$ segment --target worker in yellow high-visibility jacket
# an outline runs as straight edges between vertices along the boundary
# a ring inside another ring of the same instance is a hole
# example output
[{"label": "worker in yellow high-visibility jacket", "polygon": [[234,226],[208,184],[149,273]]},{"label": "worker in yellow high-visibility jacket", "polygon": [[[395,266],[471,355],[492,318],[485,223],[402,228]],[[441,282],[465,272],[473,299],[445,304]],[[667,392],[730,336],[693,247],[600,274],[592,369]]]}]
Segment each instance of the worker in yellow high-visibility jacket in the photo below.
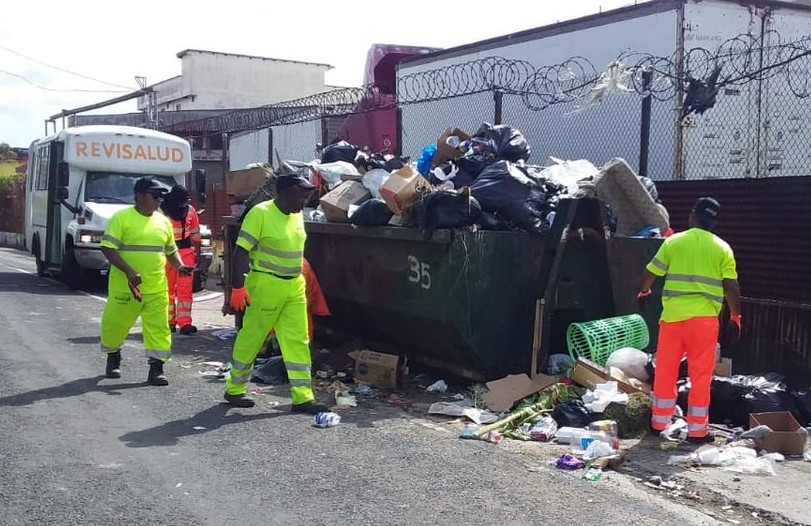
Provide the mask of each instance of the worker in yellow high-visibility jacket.
[{"label": "worker in yellow high-visibility jacket", "polygon": [[114,214],[109,221],[101,242],[102,252],[111,264],[108,281],[108,298],[101,320],[101,349],[107,354],[106,377],[121,378],[121,346],[138,317],[141,317],[145,352],[150,366],[147,381],[150,385],[168,385],[162,366],[171,356],[171,335],[169,327],[167,283],[165,269],[167,260],[182,274],[193,274],[193,267],[184,264],[178,254],[171,222],[162,214],[156,213],[166,189],[154,180],[146,177],[137,180],[134,186],[135,204]]},{"label": "worker in yellow high-visibility jacket", "polygon": [[276,183],[277,195],[275,199],[257,204],[247,212],[237,239],[232,262],[232,286],[229,303],[234,310],[245,311],[242,326],[235,341],[229,376],[226,380],[225,398],[230,404],[241,407],[252,407],[255,401],[246,395],[255,360],[270,330],[275,329],[290,383],[293,412],[314,414],[328,409],[317,402],[312,388],[305,278],[302,274],[303,256],[306,237],[302,212],[315,187],[299,173],[278,175]]}]

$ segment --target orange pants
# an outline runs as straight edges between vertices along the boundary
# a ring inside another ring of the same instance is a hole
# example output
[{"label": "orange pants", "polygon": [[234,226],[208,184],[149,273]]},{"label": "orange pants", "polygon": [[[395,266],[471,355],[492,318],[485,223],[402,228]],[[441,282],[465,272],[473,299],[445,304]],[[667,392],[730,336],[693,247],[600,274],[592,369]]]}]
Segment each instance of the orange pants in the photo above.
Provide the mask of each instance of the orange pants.
[{"label": "orange pants", "polygon": [[686,354],[691,387],[689,392],[687,420],[689,437],[705,437],[708,433],[711,382],[715,364],[719,326],[717,317],[697,317],[678,322],[660,322],[657,351],[651,426],[655,429],[661,431],[667,428],[674,412],[677,400],[677,385],[679,366],[682,359]]},{"label": "orange pants", "polygon": [[[178,271],[167,262],[166,268],[168,284],[169,304],[169,322],[170,326],[183,327],[192,324],[193,276],[186,276],[180,275]],[[179,249],[179,254],[185,265],[196,266],[196,252],[194,248]]]}]

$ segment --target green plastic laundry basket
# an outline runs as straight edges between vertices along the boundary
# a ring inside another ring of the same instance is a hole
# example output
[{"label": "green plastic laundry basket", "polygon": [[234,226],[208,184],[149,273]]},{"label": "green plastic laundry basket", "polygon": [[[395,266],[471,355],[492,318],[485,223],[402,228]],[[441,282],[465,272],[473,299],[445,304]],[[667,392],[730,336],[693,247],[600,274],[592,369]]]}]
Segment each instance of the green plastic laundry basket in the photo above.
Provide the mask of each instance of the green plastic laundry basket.
[{"label": "green plastic laundry basket", "polygon": [[644,319],[639,314],[633,314],[587,322],[570,324],[567,331],[567,341],[569,353],[574,360],[581,357],[604,366],[612,353],[618,349],[630,347],[642,350],[649,345],[649,333]]}]

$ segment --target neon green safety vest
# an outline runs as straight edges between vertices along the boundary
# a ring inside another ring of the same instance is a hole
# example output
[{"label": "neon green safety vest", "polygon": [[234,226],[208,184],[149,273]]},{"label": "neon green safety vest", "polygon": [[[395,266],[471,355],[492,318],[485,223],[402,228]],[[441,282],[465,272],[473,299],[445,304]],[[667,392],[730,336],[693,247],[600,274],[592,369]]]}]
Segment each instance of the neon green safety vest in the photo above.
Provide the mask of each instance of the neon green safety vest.
[{"label": "neon green safety vest", "polygon": [[303,254],[306,237],[302,213],[283,214],[273,201],[265,201],[252,207],[243,221],[236,244],[250,253],[250,270],[286,277],[296,277],[302,273]]},{"label": "neon green safety vest", "polygon": [[736,263],[732,249],[727,243],[710,232],[699,228],[693,228],[666,239],[653,259],[646,267],[653,275],[667,276],[662,294],[663,309],[660,321],[671,322],[682,321],[693,317],[718,316],[722,308],[724,299],[723,279],[737,279]]},{"label": "neon green safety vest", "polygon": [[[124,261],[141,275],[142,282],[139,289],[142,294],[168,291],[166,275],[166,257],[177,251],[174,239],[173,228],[169,219],[157,211],[150,216],[141,215],[133,206],[117,212],[109,219],[100,246],[117,250]],[[128,281],[125,273],[114,266],[109,270],[108,289],[115,291],[128,291]]]}]

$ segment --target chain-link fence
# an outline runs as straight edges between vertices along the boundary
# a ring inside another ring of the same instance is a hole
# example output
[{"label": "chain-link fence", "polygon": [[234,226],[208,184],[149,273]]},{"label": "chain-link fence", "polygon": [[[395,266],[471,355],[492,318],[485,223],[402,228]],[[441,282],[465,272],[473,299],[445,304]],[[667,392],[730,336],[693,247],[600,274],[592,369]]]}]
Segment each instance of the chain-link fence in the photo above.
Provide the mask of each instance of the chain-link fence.
[{"label": "chain-link fence", "polygon": [[[722,43],[715,49],[693,48],[666,58],[638,52],[624,52],[602,72],[584,57],[574,57],[556,65],[534,65],[526,61],[491,57],[399,75],[396,98],[375,86],[338,90],[254,109],[236,110],[224,115],[184,123],[184,129],[194,132],[222,131],[231,135],[231,154],[240,156],[234,163],[271,161],[275,165],[286,159],[309,160],[317,155],[317,144],[351,136],[361,147],[373,144],[375,135],[385,135],[384,145],[397,136],[396,152],[414,158],[446,128],[452,125],[472,133],[483,122],[510,124],[524,133],[533,149],[532,162],[543,163],[547,157],[587,159],[599,165],[615,157],[623,157],[640,172],[656,180],[756,178],[811,174],[809,144],[811,133],[804,124],[811,115],[811,36],[788,41],[769,29],[762,34],[743,34]],[[339,124],[347,116],[387,111],[400,110],[397,120],[356,119],[354,128]],[[267,155],[263,149],[264,135],[248,139],[235,135],[239,132],[270,129]]]}]

